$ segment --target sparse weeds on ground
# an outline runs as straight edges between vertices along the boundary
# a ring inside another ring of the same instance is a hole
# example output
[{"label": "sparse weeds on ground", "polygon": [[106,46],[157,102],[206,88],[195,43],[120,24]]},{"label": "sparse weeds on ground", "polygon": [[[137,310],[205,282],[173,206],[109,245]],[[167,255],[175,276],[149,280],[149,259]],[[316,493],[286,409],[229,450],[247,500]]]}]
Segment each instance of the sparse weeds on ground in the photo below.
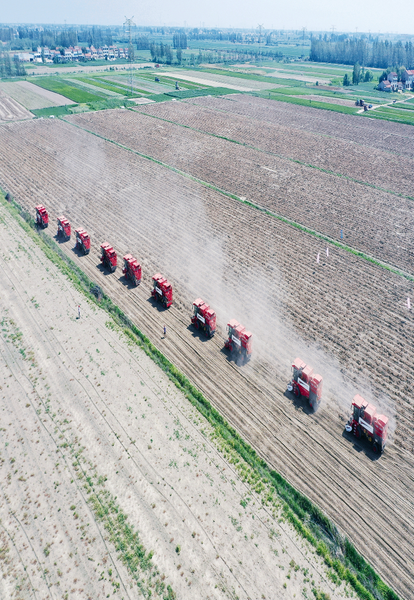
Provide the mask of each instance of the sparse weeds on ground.
[{"label": "sparse weeds on ground", "polygon": [[[109,298],[101,292],[98,297],[93,292],[97,287],[59,247],[53,239],[43,232],[37,232],[33,218],[14,201],[8,202],[4,199],[4,194],[0,194],[0,201],[16,219],[32,239],[40,246],[47,256],[69,279],[77,289],[85,294],[90,301],[97,303],[110,314],[119,330],[123,332],[130,344],[137,345],[163,370],[174,384],[208,421],[213,429],[212,439],[227,459],[234,465],[243,481],[247,482],[256,493],[262,495],[262,505],[271,507],[280,514],[280,520],[287,520],[303,538],[309,542],[340,581],[348,582],[361,600],[399,600],[399,596],[386,585],[346,538],[341,536],[332,522],[302,494],[294,489],[281,475],[271,469],[211,405],[208,401],[190,382],[151,342]],[[119,520],[112,513],[112,501],[100,491],[99,499],[96,492],[91,502],[97,509],[108,502],[102,516],[109,527],[123,525],[126,518],[122,513]],[[125,525],[125,535],[132,540],[136,539],[129,526]],[[168,598],[175,598],[174,591],[167,589]],[[327,595],[319,596],[318,600],[329,600]],[[124,557],[128,566],[136,563]],[[359,252],[346,248],[354,253],[363,256]],[[126,552],[122,543],[118,548]]]}]

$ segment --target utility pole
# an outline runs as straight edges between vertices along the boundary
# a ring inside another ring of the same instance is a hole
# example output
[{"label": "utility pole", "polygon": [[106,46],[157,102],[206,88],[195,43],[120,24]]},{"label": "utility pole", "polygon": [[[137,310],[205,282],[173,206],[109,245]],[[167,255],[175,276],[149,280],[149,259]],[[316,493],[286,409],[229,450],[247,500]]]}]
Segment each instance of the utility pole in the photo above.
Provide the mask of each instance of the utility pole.
[{"label": "utility pole", "polygon": [[136,25],[133,21],[133,17],[129,18],[125,17],[126,20],[124,24],[124,27],[126,27],[128,31],[129,41],[128,53],[129,69],[129,82],[131,94],[132,97],[133,91],[133,87],[132,64],[132,53],[133,47],[132,49],[131,28]]},{"label": "utility pole", "polygon": [[302,28],[303,36],[303,46],[305,46],[305,33],[307,30],[307,28],[305,27]]}]

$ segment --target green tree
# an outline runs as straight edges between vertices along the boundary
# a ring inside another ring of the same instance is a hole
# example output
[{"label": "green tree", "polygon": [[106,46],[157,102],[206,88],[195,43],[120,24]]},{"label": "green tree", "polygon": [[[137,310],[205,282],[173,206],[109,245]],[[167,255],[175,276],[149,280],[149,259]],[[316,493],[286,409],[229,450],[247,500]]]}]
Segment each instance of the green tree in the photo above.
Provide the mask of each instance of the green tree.
[{"label": "green tree", "polygon": [[349,86],[350,84],[350,80],[348,75],[347,72],[344,76],[343,80],[343,84],[344,88],[345,86]]},{"label": "green tree", "polygon": [[373,75],[371,71],[369,70],[365,71],[364,82],[371,82],[373,79]]},{"label": "green tree", "polygon": [[176,51],[176,55],[178,64],[181,64],[182,62],[182,52],[181,48],[178,48]]},{"label": "green tree", "polygon": [[352,84],[354,85],[358,85],[360,80],[360,67],[359,62],[356,62],[354,65],[352,76]]}]

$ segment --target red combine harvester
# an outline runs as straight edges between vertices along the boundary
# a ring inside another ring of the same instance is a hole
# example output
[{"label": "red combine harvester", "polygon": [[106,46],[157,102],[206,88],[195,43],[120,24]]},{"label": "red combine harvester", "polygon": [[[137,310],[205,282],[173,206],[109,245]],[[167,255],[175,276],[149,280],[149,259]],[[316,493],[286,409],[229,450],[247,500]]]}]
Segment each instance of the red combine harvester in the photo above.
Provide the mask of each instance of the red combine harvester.
[{"label": "red combine harvester", "polygon": [[191,319],[192,324],[194,325],[196,329],[202,329],[209,338],[213,337],[216,329],[216,314],[203,300],[199,298],[193,302],[193,315]]},{"label": "red combine harvester", "polygon": [[153,276],[153,289],[150,295],[156,300],[162,302],[165,306],[167,308],[171,306],[173,302],[173,292],[171,284],[159,273]]},{"label": "red combine harvester", "polygon": [[385,447],[388,433],[388,418],[381,414],[377,414],[375,407],[368,402],[358,394],[353,398],[352,407],[352,413],[346,426],[346,430],[353,433],[358,438],[365,436],[373,445],[373,451],[380,454],[382,453]]},{"label": "red combine harvester", "polygon": [[105,242],[100,245],[101,250],[101,254],[100,259],[104,267],[105,267],[112,272],[116,271],[117,263],[117,255],[113,247],[108,244],[110,243]]},{"label": "red combine harvester", "polygon": [[43,205],[39,205],[35,207],[36,213],[36,222],[37,226],[42,228],[46,228],[48,227],[49,219],[48,213]]},{"label": "red combine harvester", "polygon": [[244,363],[251,358],[252,348],[251,346],[252,342],[252,333],[248,331],[233,318],[227,325],[228,338],[225,342],[225,347],[230,350],[231,353],[241,357]]},{"label": "red combine harvester", "polygon": [[84,229],[80,228],[79,228],[75,230],[76,238],[76,248],[81,251],[82,251],[84,255],[88,254],[90,251],[90,238],[88,234]]},{"label": "red combine harvester", "polygon": [[141,265],[138,262],[131,254],[128,254],[123,257],[124,265],[123,272],[126,278],[129,279],[136,287],[140,283],[142,275]]},{"label": "red combine harvester", "polygon": [[323,383],[323,379],[321,375],[313,375],[313,369],[304,363],[300,358],[296,358],[292,366],[293,374],[292,380],[287,389],[292,392],[297,396],[303,395],[302,396],[309,399],[309,404],[311,408],[316,408],[321,399]]},{"label": "red combine harvester", "polygon": [[71,226],[68,220],[63,216],[62,216],[57,219],[58,226],[57,235],[57,236],[66,240],[69,240],[71,236]]}]

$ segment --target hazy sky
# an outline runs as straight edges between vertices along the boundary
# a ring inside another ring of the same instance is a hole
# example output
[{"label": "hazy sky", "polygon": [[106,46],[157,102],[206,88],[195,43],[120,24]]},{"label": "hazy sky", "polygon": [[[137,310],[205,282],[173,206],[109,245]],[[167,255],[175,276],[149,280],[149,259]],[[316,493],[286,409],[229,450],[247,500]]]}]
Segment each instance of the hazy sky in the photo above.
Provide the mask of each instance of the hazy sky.
[{"label": "hazy sky", "polygon": [[135,23],[142,25],[200,26],[211,27],[237,27],[250,28],[262,23],[265,28],[287,29],[330,30],[335,27],[336,31],[393,32],[414,34],[414,11],[410,0],[394,0],[390,3],[382,0],[311,0],[291,0],[275,2],[274,0],[208,0],[204,2],[193,0],[144,0],[140,2],[133,0],[125,0],[121,3],[111,0],[68,0],[64,3],[53,0],[43,0],[36,2],[25,0],[10,1],[2,0],[0,18],[3,23],[57,23],[80,24],[121,25],[126,17],[134,16]]}]

